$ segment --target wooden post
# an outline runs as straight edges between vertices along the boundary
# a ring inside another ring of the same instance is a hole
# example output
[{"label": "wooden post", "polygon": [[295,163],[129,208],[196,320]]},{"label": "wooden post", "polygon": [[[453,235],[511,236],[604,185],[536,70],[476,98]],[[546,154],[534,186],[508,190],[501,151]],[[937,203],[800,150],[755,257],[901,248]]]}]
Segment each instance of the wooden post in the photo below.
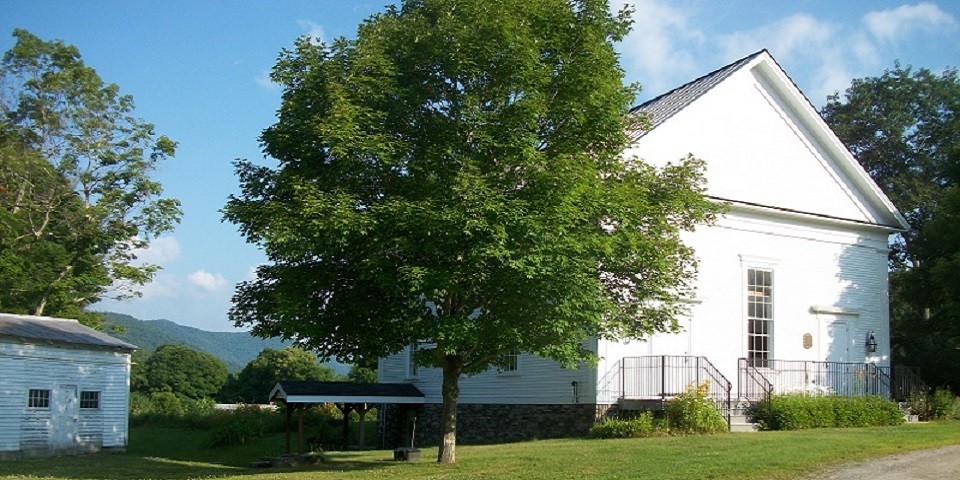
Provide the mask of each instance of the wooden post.
[{"label": "wooden post", "polygon": [[342,425],[343,425],[342,438],[342,449],[347,451],[349,444],[349,426],[350,420],[349,415],[354,406],[347,404],[336,404],[339,410],[341,410],[343,418]]},{"label": "wooden post", "polygon": [[365,446],[365,416],[369,409],[368,404],[364,403],[358,405],[357,409],[359,414],[359,448],[362,450]]},{"label": "wooden post", "polygon": [[292,412],[290,403],[284,402],[286,413],[285,429],[286,435],[286,453],[289,455],[291,452],[291,418]]},{"label": "wooden post", "polygon": [[298,410],[298,454],[303,454],[303,412],[305,405],[301,404]]}]

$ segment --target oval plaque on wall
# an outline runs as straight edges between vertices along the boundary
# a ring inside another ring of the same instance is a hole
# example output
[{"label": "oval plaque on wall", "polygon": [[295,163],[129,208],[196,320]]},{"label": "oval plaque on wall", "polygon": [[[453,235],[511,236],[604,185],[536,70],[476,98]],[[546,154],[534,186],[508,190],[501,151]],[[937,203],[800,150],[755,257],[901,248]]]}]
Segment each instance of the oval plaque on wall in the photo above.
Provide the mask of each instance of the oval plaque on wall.
[{"label": "oval plaque on wall", "polygon": [[803,336],[803,348],[808,349],[812,348],[813,344],[812,334],[806,332]]}]

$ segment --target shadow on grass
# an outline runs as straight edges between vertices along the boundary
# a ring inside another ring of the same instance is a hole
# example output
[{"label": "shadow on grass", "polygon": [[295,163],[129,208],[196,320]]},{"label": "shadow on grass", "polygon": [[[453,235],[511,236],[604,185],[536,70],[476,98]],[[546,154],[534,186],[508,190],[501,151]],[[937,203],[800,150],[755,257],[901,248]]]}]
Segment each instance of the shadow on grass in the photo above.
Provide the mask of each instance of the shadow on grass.
[{"label": "shadow on grass", "polygon": [[198,478],[229,477],[306,472],[361,471],[390,468],[399,464],[393,462],[389,452],[379,451],[355,452],[332,452],[324,454],[325,462],[317,465],[282,468],[252,468],[252,463],[263,457],[279,456],[283,453],[285,443],[282,435],[272,435],[244,445],[229,447],[209,447],[206,434],[202,431],[179,429],[141,428],[131,432],[130,446],[126,453],[103,453],[90,455],[27,459],[16,461],[0,462],[0,479],[10,476],[41,477],[52,479],[103,480],[132,480],[141,479],[182,480]]}]

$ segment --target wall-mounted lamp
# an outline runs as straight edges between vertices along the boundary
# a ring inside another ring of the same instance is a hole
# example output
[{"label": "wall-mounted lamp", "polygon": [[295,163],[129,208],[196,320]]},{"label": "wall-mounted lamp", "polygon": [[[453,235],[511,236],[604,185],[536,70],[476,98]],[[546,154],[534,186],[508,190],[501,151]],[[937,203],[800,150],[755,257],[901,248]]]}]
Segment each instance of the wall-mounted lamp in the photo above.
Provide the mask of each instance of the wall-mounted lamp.
[{"label": "wall-mounted lamp", "polygon": [[579,382],[575,381],[571,381],[571,386],[573,387],[574,403],[579,403]]},{"label": "wall-mounted lamp", "polygon": [[866,349],[868,353],[876,353],[878,345],[874,335],[874,331],[869,331],[866,342]]}]

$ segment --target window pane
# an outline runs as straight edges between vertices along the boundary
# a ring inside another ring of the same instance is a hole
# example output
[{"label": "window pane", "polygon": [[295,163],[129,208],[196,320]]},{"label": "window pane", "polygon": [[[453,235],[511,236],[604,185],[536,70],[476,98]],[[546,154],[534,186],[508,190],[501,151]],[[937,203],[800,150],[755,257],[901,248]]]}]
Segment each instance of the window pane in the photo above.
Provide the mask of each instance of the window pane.
[{"label": "window pane", "polygon": [[82,391],[80,399],[80,408],[85,409],[98,409],[99,405],[100,391]]}]

